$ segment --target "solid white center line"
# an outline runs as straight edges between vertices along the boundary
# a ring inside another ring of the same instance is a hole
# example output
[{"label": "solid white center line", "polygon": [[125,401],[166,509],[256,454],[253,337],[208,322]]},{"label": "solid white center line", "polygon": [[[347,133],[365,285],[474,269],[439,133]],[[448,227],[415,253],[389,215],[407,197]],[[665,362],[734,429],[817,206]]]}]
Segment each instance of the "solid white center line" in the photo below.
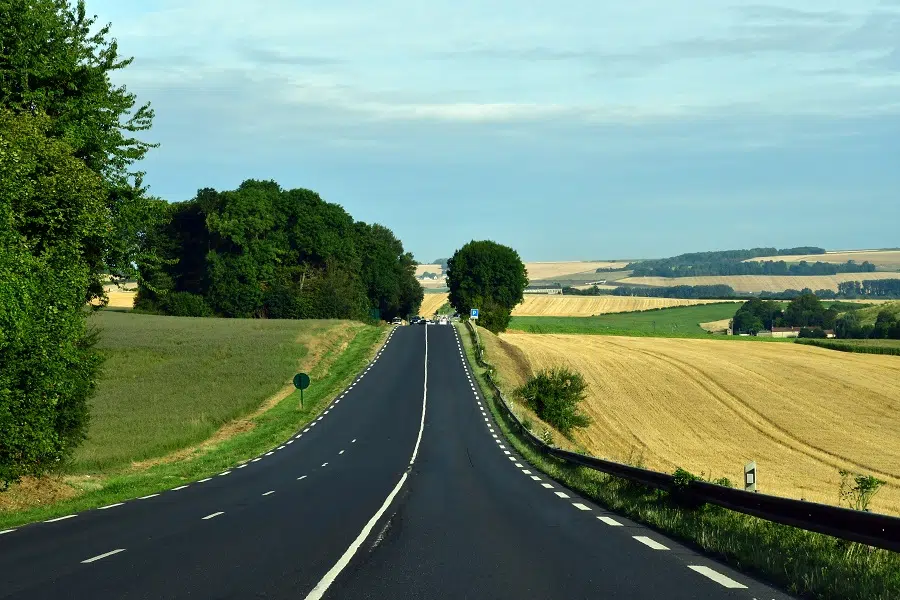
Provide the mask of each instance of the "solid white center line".
[{"label": "solid white center line", "polygon": [[324,467],[328,465],[328,462],[326,462],[321,465],[323,467]]},{"label": "solid white center line", "polygon": [[267,496],[272,494],[276,491],[272,490],[262,494],[262,496]]},{"label": "solid white center line", "polygon": [[554,487],[550,484],[546,483],[542,483],[543,488],[551,489]]},{"label": "solid white center line", "polygon": [[592,509],[591,508],[582,503],[573,503],[573,506],[583,511],[589,511]]},{"label": "solid white center line", "polygon": [[343,450],[342,449],[339,453],[339,455],[342,455],[345,451]]},{"label": "solid white center line", "polygon": [[183,485],[172,489],[172,491],[179,491],[187,488],[190,485]]},{"label": "solid white center line", "polygon": [[[199,481],[198,483],[201,483],[210,481],[213,478],[209,477],[211,478],[206,478]],[[255,460],[259,460],[261,459],[257,459]]]},{"label": "solid white center line", "polygon": [[6,530],[0,531],[0,535],[11,533],[17,530],[14,529],[10,529]]},{"label": "solid white center line", "polygon": [[216,512],[206,516],[201,519],[203,520],[208,520],[224,514],[224,512],[220,511],[221,512]]},{"label": "solid white center line", "polygon": [[307,478],[307,476],[305,475],[302,476],[297,478],[298,481]]},{"label": "solid white center line", "polygon": [[144,500],[152,498],[159,496],[159,493],[156,493],[148,495],[141,497],[140,497],[137,499]]},{"label": "solid white center line", "polygon": [[561,498],[568,499],[569,497],[568,495],[563,492],[555,492],[555,496],[556,495]]},{"label": "solid white center line", "polygon": [[597,518],[608,525],[613,526],[623,526],[622,523],[621,523],[614,519],[610,517],[602,516],[598,516]]},{"label": "solid white center line", "polygon": [[125,549],[118,549],[81,561],[82,564],[86,564],[94,562],[102,559],[125,551]]},{"label": "solid white center line", "polygon": [[98,510],[106,510],[115,507],[120,506],[124,504],[123,502],[118,502],[120,503],[117,503],[101,507],[98,508]]},{"label": "solid white center line", "polygon": [[669,548],[665,546],[646,536],[632,536],[635,540],[655,550],[669,550]]},{"label": "solid white center line", "polygon": [[746,589],[746,586],[706,566],[694,565],[688,565],[689,568],[709,578],[727,588],[738,589]]}]

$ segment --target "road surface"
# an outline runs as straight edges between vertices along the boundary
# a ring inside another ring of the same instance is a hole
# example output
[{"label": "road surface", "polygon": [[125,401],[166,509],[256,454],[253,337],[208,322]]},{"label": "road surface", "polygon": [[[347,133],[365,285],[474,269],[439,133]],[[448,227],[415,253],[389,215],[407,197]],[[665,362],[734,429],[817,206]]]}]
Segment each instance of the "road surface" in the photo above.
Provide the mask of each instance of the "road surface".
[{"label": "road surface", "polygon": [[281,447],[211,478],[147,497],[0,534],[0,598],[150,599],[163,598],[502,598],[743,599],[784,599],[788,596],[590,502],[531,468],[506,444],[471,379],[455,327],[430,325],[398,327],[368,369],[314,422]]}]

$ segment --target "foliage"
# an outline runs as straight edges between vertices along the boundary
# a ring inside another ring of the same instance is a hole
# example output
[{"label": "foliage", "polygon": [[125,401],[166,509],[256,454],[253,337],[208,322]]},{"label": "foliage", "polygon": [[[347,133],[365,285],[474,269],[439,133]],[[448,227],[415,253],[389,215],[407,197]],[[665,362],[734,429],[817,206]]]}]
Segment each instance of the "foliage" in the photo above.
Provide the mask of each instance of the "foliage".
[{"label": "foliage", "polygon": [[370,309],[378,309],[384,320],[416,313],[424,294],[415,277],[415,262],[388,228],[355,221],[340,206],[323,201],[317,193],[303,189],[284,190],[274,181],[246,180],[234,191],[199,190],[193,200],[166,206],[167,218],[149,233],[147,243],[162,260],[140,264],[142,276],[136,306],[170,313],[165,295],[186,291],[202,297],[214,313],[226,317],[311,318],[367,319]]},{"label": "foliage", "polygon": [[447,279],[449,290],[449,301],[460,315],[468,315],[473,307],[479,309],[479,323],[494,333],[504,331],[508,325],[512,309],[523,300],[523,294],[528,281],[524,264],[515,250],[492,241],[471,241],[456,251],[448,261]]},{"label": "foliage", "polygon": [[611,295],[622,296],[663,297],[690,299],[715,299],[736,297],[736,292],[730,285],[700,285],[692,286],[684,285],[664,287],[648,287],[620,286],[611,291]]},{"label": "foliage", "polygon": [[900,298],[900,278],[896,279],[886,279],[842,282],[838,284],[838,293],[841,297],[853,299],[858,298]]},{"label": "foliage", "polygon": [[872,263],[866,262],[858,264],[851,260],[844,264],[837,264],[822,262],[809,263],[805,261],[791,264],[781,261],[745,261],[759,256],[805,254],[824,254],[824,249],[811,247],[801,247],[778,250],[774,248],[755,248],[747,250],[734,250],[683,254],[675,257],[655,260],[647,260],[629,264],[627,268],[632,270],[635,277],[644,276],[674,277],[703,276],[764,275],[793,275],[797,276],[818,275],[830,275],[841,273],[873,272],[877,268]]},{"label": "foliage", "polygon": [[0,441],[0,487],[25,475],[39,475],[60,464],[83,438],[88,419],[87,401],[93,389],[100,359],[93,349],[94,336],[86,331],[84,301],[92,274],[88,258],[90,245],[103,238],[108,225],[101,179],[74,156],[71,146],[49,135],[51,121],[43,115],[14,115],[8,111],[0,111]]},{"label": "foliage", "polygon": [[867,511],[870,503],[872,499],[885,482],[873,476],[865,475],[844,470],[838,470],[841,478],[839,493],[839,497],[841,502],[856,510]]},{"label": "foliage", "polygon": [[549,446],[553,446],[554,442],[552,433],[548,427],[544,427],[541,433],[540,438],[543,443]]},{"label": "foliage", "polygon": [[141,174],[128,171],[153,145],[137,138],[136,134],[151,128],[153,112],[148,103],[137,107],[136,97],[123,85],[113,85],[112,78],[133,60],[119,56],[117,42],[110,38],[110,26],[97,24],[96,17],[87,16],[84,0],[0,0],[0,109],[8,109],[17,114],[46,114],[50,119],[44,130],[47,136],[65,141],[75,157],[103,179],[106,186],[101,213],[107,221],[104,234],[83,239],[84,258],[89,268],[91,296],[103,296],[101,276],[105,271],[122,278],[134,276],[133,261],[142,254],[141,235],[157,215],[158,203],[147,197],[141,182]]},{"label": "foliage", "polygon": [[541,371],[532,377],[522,386],[515,390],[515,395],[536,413],[539,418],[553,426],[566,436],[570,436],[573,429],[587,427],[590,423],[590,419],[579,411],[579,405],[586,397],[587,384],[581,374],[565,366]]},{"label": "foliage", "polygon": [[832,329],[836,327],[838,316],[837,310],[833,307],[826,308],[816,295],[809,291],[805,291],[791,301],[783,311],[780,304],[774,301],[754,298],[744,303],[734,316],[733,326],[735,333],[749,333],[754,334],[763,330],[770,330],[774,327],[793,327],[825,329]]},{"label": "foliage", "polygon": [[856,339],[841,340],[827,339],[823,340],[819,339],[800,339],[798,343],[815,346],[838,351],[872,354],[900,356],[900,347],[895,340],[878,340]]},{"label": "foliage", "polygon": [[212,310],[207,303],[203,296],[189,292],[171,292],[162,298],[160,304],[160,309],[166,314],[174,316],[193,317],[208,317],[213,315]]},{"label": "foliage", "polygon": [[825,339],[827,336],[824,330],[819,327],[802,327],[799,333],[799,338],[818,339]]}]

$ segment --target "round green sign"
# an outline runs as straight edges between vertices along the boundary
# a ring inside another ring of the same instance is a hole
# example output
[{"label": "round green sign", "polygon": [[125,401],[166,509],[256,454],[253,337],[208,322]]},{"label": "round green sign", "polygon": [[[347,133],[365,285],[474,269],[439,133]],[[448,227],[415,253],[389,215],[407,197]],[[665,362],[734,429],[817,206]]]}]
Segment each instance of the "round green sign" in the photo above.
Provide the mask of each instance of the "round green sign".
[{"label": "round green sign", "polygon": [[310,383],[310,379],[308,375],[304,373],[299,373],[294,376],[293,381],[296,388],[303,390],[309,387]]}]

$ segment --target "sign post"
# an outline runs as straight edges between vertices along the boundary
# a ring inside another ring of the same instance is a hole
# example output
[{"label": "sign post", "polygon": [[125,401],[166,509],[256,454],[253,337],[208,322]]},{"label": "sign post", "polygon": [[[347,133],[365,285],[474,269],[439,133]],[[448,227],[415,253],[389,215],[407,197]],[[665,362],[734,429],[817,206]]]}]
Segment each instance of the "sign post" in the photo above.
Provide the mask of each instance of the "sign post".
[{"label": "sign post", "polygon": [[479,317],[479,309],[473,307],[470,311],[470,318],[476,321]]},{"label": "sign post", "polygon": [[293,384],[296,386],[294,387],[300,390],[300,405],[302,409],[303,403],[303,390],[309,387],[310,383],[310,377],[305,373],[297,373],[293,379]]},{"label": "sign post", "polygon": [[751,461],[744,466],[745,479],[744,477],[745,485],[745,491],[757,492],[757,469],[755,461]]}]

